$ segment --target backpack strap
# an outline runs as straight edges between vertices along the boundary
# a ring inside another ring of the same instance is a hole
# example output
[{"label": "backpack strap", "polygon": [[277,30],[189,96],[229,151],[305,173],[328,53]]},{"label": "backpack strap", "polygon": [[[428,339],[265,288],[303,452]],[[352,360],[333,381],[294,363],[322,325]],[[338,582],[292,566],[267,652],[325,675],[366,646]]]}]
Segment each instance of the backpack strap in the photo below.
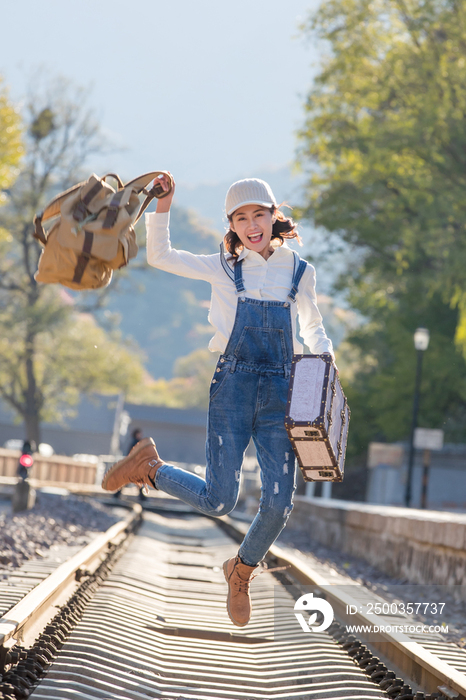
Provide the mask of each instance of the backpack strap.
[{"label": "backpack strap", "polygon": [[74,271],[73,282],[79,284],[81,281],[86,267],[89,261],[93,243],[94,237],[94,233],[90,231],[86,230],[84,231],[85,237],[82,251],[78,257],[77,263]]},{"label": "backpack strap", "polygon": [[[160,175],[167,175],[169,178],[171,187],[173,183],[173,179],[167,171],[152,171],[139,176],[125,183],[124,187],[131,186],[135,191],[140,192],[153,180],[154,180]],[[160,188],[160,193],[166,195],[160,186]],[[166,193],[167,195],[170,190]]]},{"label": "backpack strap", "polygon": [[[138,194],[142,193],[146,194],[146,198],[141,206],[134,222],[135,225],[154,198],[160,199],[167,196],[171,191],[173,187],[173,177],[166,171],[155,171],[153,172],[146,173],[126,183],[124,187],[131,186]],[[169,190],[165,192],[162,187],[161,184],[157,183],[148,191],[145,190],[146,185],[153,180],[155,180],[160,175],[165,175],[169,178],[170,186]]]},{"label": "backpack strap", "polygon": [[79,201],[74,208],[73,214],[73,218],[79,223],[83,221],[88,217],[89,213],[87,207],[96,195],[100,192],[103,187],[101,180],[97,180],[90,190]]},{"label": "backpack strap", "polygon": [[46,238],[43,226],[42,225],[42,215],[40,214],[35,216],[33,220],[34,230],[33,237],[37,239],[42,245],[46,246]]},{"label": "backpack strap", "polygon": [[118,217],[119,211],[120,206],[123,199],[128,190],[124,188],[117,191],[113,196],[109,205],[107,209],[106,215],[102,227],[104,229],[111,229],[115,224]]}]

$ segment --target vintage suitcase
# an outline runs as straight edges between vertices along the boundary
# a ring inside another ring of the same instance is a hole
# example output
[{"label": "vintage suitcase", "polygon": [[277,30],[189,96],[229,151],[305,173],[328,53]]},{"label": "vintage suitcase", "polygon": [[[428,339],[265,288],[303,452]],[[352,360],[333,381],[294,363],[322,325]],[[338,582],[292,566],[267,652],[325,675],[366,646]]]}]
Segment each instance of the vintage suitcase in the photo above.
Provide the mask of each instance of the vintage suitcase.
[{"label": "vintage suitcase", "polygon": [[292,366],[285,424],[291,442],[305,481],[342,481],[343,474],[350,413],[347,401],[341,386],[336,368],[330,355],[294,355]]}]

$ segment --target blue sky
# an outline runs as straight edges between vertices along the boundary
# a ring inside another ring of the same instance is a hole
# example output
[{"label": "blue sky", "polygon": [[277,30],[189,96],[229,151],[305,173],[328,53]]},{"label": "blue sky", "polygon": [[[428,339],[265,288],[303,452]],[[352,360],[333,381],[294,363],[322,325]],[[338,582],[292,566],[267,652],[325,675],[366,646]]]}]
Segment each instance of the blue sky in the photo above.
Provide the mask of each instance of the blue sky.
[{"label": "blue sky", "polygon": [[63,75],[80,85],[90,87],[89,104],[94,110],[105,133],[124,150],[110,156],[108,166],[131,177],[150,169],[170,169],[180,184],[187,186],[225,182],[281,168],[293,161],[297,144],[295,133],[303,121],[303,103],[319,61],[318,49],[299,33],[298,25],[318,4],[317,0],[239,0],[233,3],[220,0],[173,0],[164,3],[142,0],[133,4],[119,0],[80,0],[76,4],[59,0],[23,0],[18,3],[9,3],[3,14],[8,20],[10,32],[4,24],[0,46],[0,71],[9,85],[12,97],[19,100],[37,67],[46,73]]}]

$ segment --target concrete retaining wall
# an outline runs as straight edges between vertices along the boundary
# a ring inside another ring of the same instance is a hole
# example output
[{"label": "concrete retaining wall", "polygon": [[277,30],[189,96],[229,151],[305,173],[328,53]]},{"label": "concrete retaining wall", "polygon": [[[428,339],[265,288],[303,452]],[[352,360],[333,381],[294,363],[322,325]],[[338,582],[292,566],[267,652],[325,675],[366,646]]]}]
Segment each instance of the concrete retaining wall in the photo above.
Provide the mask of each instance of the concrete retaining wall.
[{"label": "concrete retaining wall", "polygon": [[466,514],[461,514],[349,502],[337,500],[297,496],[287,527],[303,529],[309,533],[309,537],[325,545],[364,559],[389,575],[415,583],[450,585],[466,585]]}]

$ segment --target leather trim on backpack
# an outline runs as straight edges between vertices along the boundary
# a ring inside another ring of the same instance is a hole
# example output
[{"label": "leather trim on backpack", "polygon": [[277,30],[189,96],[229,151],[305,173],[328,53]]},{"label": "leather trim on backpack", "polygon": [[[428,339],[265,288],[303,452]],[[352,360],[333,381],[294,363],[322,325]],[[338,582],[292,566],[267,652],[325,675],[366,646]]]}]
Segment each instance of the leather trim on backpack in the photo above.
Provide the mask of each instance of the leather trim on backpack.
[{"label": "leather trim on backpack", "polygon": [[35,229],[33,236],[35,238],[45,247],[47,241],[42,223],[43,213],[40,214],[35,216],[33,222]]},{"label": "leather trim on backpack", "polygon": [[102,226],[103,229],[111,229],[115,224],[118,216],[120,203],[123,198],[125,194],[125,190],[121,189],[115,193],[108,207],[104,222]]},{"label": "leather trim on backpack", "polygon": [[89,191],[76,205],[73,212],[73,217],[77,222],[81,222],[87,217],[89,213],[87,207],[95,196],[99,193],[103,186],[101,182],[97,181],[94,185]]},{"label": "leather trim on backpack", "polygon": [[80,283],[86,267],[89,261],[91,251],[94,238],[94,233],[90,231],[86,230],[84,231],[85,237],[82,252],[79,256],[76,265],[72,282],[76,283]]}]

